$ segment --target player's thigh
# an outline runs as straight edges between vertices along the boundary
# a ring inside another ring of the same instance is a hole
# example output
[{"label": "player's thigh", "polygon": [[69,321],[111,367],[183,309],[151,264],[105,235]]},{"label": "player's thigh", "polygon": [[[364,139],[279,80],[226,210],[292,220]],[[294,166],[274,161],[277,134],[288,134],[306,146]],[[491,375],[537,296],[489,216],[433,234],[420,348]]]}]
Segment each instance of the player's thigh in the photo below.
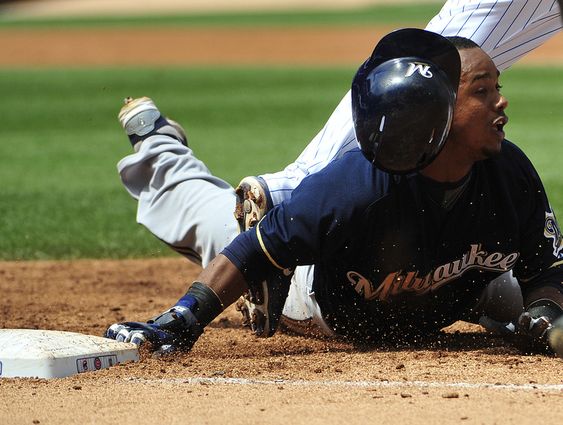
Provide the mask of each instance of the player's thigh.
[{"label": "player's thigh", "polygon": [[510,271],[501,275],[489,283],[482,292],[480,301],[474,310],[478,313],[500,322],[507,322],[516,320],[523,310],[523,298],[520,286],[517,280]]}]

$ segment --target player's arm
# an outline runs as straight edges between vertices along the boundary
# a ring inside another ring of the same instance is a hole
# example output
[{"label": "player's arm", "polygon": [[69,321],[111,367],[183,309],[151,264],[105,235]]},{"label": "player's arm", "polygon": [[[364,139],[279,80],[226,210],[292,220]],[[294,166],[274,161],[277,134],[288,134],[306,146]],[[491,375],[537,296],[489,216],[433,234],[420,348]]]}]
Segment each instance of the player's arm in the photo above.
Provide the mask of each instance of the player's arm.
[{"label": "player's arm", "polygon": [[528,220],[524,223],[521,237],[522,243],[521,256],[516,267],[515,273],[520,283],[524,299],[524,308],[537,316],[542,315],[549,317],[552,321],[563,313],[563,236],[554,213],[550,205],[538,175],[534,172],[531,176],[531,184],[528,196],[534,199],[531,203]]},{"label": "player's arm", "polygon": [[[169,309],[146,322],[125,322],[112,325],[107,330],[105,336],[119,341],[136,343],[140,345],[148,341],[153,351],[164,353],[180,350],[188,351],[202,334],[205,327],[227,307],[234,302],[249,289],[249,285],[264,281],[274,268],[272,261],[275,262],[265,249],[259,238],[256,227],[237,236],[198,276],[183,296]],[[288,254],[279,252],[276,254],[285,257],[292,257]],[[271,226],[276,226],[276,219],[271,219]],[[279,236],[288,233],[285,231],[278,231]],[[280,206],[269,213],[273,215]]]},{"label": "player's arm", "polygon": [[286,222],[296,223],[301,221],[288,219],[287,214],[298,217],[302,215],[289,206],[282,204],[269,212],[258,226],[237,236],[200,274],[187,291],[172,307],[147,322],[125,322],[111,325],[105,333],[106,337],[125,342],[132,342],[140,345],[148,341],[154,351],[165,353],[178,350],[188,351],[203,332],[204,328],[228,306],[238,299],[248,288],[263,282],[269,274],[278,269],[306,263],[311,257],[291,254],[290,246],[294,248],[298,245],[298,251],[307,253],[313,251],[303,246],[303,225],[293,225],[287,228]]},{"label": "player's arm", "polygon": [[522,193],[522,199],[516,199],[514,204],[520,206],[517,212],[521,217],[521,231],[519,237],[521,241],[520,257],[514,271],[522,289],[525,312],[517,324],[521,333],[528,333],[530,337],[545,344],[548,331],[552,323],[563,315],[563,237],[539,176],[530,162],[519,150],[515,150],[511,161],[517,171],[513,174],[513,184],[524,189]]},{"label": "player's arm", "polygon": [[[557,261],[529,281],[520,279],[524,301],[524,311],[512,328],[516,332],[519,344],[525,351],[542,351],[550,349],[556,352],[559,356],[563,358],[563,261]],[[558,337],[554,337],[557,332]]]},{"label": "player's arm", "polygon": [[[563,316],[563,243],[560,229],[554,217],[547,216],[544,229],[555,230],[553,241],[539,245],[536,250],[535,259],[527,261],[531,275],[525,272],[519,271],[517,275],[522,289],[525,313],[519,318],[518,327],[521,333],[527,334],[542,345],[546,343],[549,332],[556,321]],[[547,231],[544,237],[549,238]]]},{"label": "player's arm", "polygon": [[146,322],[122,322],[111,325],[103,336],[123,342],[130,342],[140,345],[148,341],[153,351],[162,354],[178,351],[189,351],[202,333],[206,326],[223,311],[225,307],[234,302],[247,288],[244,278],[238,269],[224,255],[218,255],[201,273],[182,297],[169,309]]}]

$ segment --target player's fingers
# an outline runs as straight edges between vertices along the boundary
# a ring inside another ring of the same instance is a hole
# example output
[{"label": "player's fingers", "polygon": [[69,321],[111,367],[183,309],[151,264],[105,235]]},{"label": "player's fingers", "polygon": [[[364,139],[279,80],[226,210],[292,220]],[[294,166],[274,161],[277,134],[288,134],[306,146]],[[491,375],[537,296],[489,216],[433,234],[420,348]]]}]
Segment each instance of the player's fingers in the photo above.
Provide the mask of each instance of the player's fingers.
[{"label": "player's fingers", "polygon": [[128,338],[129,339],[125,342],[130,342],[135,344],[139,346],[146,342],[146,337],[142,331],[131,331]]},{"label": "player's fingers", "polygon": [[537,339],[539,339],[543,337],[551,326],[550,320],[546,317],[542,316],[535,318],[526,312],[521,315],[518,322],[519,327],[521,331],[525,334]]},{"label": "player's fingers", "polygon": [[106,338],[115,339],[119,333],[124,327],[123,325],[119,324],[112,324],[106,331],[104,335]]},{"label": "player's fingers", "polygon": [[117,334],[115,338],[116,341],[123,342],[129,342],[131,335],[131,330],[125,327],[123,327]]}]

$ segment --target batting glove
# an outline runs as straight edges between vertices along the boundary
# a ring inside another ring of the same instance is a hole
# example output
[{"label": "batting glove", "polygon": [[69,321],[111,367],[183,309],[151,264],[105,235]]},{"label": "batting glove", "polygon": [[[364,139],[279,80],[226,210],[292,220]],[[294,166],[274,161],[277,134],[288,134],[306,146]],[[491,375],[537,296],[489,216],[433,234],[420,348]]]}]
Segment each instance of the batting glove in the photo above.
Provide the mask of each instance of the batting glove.
[{"label": "batting glove", "polygon": [[176,306],[156,317],[146,322],[124,322],[111,325],[106,331],[104,336],[122,342],[130,342],[140,346],[146,342],[150,343],[152,350],[160,354],[169,353],[175,351],[189,351],[203,332],[203,328],[189,309],[180,306]]},{"label": "batting glove", "polygon": [[153,350],[160,354],[164,354],[176,351],[189,351],[203,332],[204,327],[208,324],[223,311],[223,305],[217,295],[205,284],[198,282],[194,282],[186,294],[178,300],[174,306],[165,312],[146,322],[124,322],[111,325],[106,331],[104,336],[118,341],[131,342],[140,345],[146,342],[150,343]]}]

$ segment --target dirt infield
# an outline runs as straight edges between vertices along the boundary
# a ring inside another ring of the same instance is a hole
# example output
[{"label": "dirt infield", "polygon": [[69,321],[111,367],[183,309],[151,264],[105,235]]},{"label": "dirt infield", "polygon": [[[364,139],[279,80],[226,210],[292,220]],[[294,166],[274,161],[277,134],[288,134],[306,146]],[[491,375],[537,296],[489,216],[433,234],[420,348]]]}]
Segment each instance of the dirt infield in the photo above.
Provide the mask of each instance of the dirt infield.
[{"label": "dirt infield", "polygon": [[[240,65],[299,65],[303,66],[324,65],[354,65],[360,63],[369,55],[377,41],[395,27],[339,27],[335,28],[284,29],[280,28],[150,29],[48,29],[5,29],[0,31],[0,67],[30,67],[139,66],[158,66],[163,64],[178,66],[231,64]],[[563,34],[558,34],[540,48],[525,57],[521,62],[525,64],[563,64]]]},{"label": "dirt infield", "polygon": [[[240,326],[237,314],[231,307],[210,326],[191,353],[167,359],[153,359],[145,353],[141,362],[64,379],[50,380],[0,379],[0,424],[94,423],[145,424],[159,423],[258,424],[392,423],[396,425],[412,423],[558,424],[563,416],[563,361],[549,356],[524,356],[495,338],[485,335],[479,327],[461,323],[448,330],[436,341],[424,341],[414,347],[355,347],[345,342],[311,339],[281,333],[268,340],[258,340]],[[374,43],[387,29],[292,30],[291,31],[255,29],[122,31],[106,30],[4,30],[0,32],[0,67],[57,66],[160,65],[271,64],[275,65],[356,64],[370,52]],[[67,330],[98,335],[112,322],[124,320],[144,320],[172,304],[200,270],[179,258],[123,261],[0,262],[0,327]],[[559,36],[526,59],[527,63],[563,63],[563,36]]]},{"label": "dirt infield", "polygon": [[[0,415],[3,423],[105,423],[136,424],[165,423],[266,423],[270,424],[305,423],[364,423],[368,420],[384,423],[517,423],[521,424],[558,423],[563,414],[563,361],[547,356],[525,356],[482,333],[479,327],[459,323],[436,341],[426,341],[415,347],[355,347],[347,343],[280,334],[268,339],[258,339],[241,327],[237,312],[230,308],[210,325],[191,353],[167,359],[152,359],[146,353],[140,363],[116,366],[112,369],[56,380],[0,379]],[[99,335],[109,323],[125,319],[142,320],[162,310],[175,301],[199,270],[182,259],[51,262],[7,262],[0,265],[0,291],[2,295],[0,327],[68,330]]]}]

